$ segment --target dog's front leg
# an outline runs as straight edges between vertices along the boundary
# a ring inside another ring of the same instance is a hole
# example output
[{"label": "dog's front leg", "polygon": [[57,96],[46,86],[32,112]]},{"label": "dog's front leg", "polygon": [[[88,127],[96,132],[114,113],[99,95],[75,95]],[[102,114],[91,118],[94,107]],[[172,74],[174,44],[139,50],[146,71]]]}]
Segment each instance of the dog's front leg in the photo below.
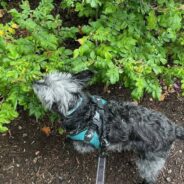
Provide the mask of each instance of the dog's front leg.
[{"label": "dog's front leg", "polygon": [[96,149],[91,146],[85,143],[78,141],[73,141],[74,149],[80,153],[84,154],[85,153],[89,153],[95,151],[95,150]]}]

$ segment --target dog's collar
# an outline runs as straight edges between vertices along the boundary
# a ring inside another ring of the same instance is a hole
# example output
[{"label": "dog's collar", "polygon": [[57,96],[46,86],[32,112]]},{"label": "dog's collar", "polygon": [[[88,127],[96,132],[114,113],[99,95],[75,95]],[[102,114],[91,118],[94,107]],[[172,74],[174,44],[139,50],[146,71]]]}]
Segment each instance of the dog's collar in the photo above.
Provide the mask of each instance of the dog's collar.
[{"label": "dog's collar", "polygon": [[82,103],[83,99],[82,97],[79,97],[79,100],[74,108],[73,108],[66,113],[66,116],[69,116],[77,110]]}]

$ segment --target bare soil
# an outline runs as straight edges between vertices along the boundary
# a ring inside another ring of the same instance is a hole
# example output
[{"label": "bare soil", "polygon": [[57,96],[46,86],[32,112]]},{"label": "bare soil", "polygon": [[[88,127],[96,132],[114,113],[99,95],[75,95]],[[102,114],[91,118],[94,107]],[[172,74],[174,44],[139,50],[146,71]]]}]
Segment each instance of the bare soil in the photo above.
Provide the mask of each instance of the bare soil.
[{"label": "bare soil", "polygon": [[[9,132],[0,136],[0,184],[69,184],[67,183],[76,184],[94,184],[96,175],[98,153],[94,153],[83,155],[80,154],[75,151],[71,143],[65,139],[65,135],[60,135],[54,125],[49,122],[47,118],[38,122],[33,118],[29,117],[26,112],[20,111],[20,117],[11,123]],[[138,174],[135,164],[136,155],[131,152],[125,152],[121,153],[109,153],[107,160],[106,179],[106,184],[134,184],[139,183],[141,179]],[[161,173],[158,179],[158,184],[184,184],[184,141],[177,140],[174,144],[164,169]],[[164,113],[178,124],[184,125],[184,98],[175,93],[169,95],[163,102],[154,101],[148,97],[144,97],[140,104]],[[129,91],[117,86],[112,87],[106,93],[102,93],[103,89],[99,86],[90,88],[91,94],[100,94],[107,99],[114,99],[122,101],[126,101],[130,100]],[[52,129],[51,135],[47,137],[39,130],[44,126],[50,126]]]},{"label": "bare soil", "polygon": [[[96,175],[98,153],[94,153],[83,155],[76,152],[73,148],[71,143],[65,139],[65,135],[60,135],[57,130],[57,121],[55,124],[51,124],[47,118],[38,122],[33,118],[29,117],[27,113],[20,110],[20,116],[10,124],[10,132],[0,135],[0,184],[84,184],[94,184]],[[107,160],[106,179],[106,184],[136,184],[142,181],[138,174],[134,161],[137,157],[131,152],[121,153],[109,153]],[[184,142],[178,140],[174,144],[164,169],[161,173],[158,179],[158,184],[184,184]],[[160,111],[164,113],[178,124],[184,124],[184,98],[175,93],[166,98],[163,102],[154,101],[148,97],[144,97],[140,104],[153,109]],[[100,94],[107,99],[112,99],[124,101],[130,100],[130,92],[117,86],[112,87],[106,93],[102,93],[103,89],[100,85],[92,88],[90,90],[92,94]],[[74,14],[67,16],[66,13],[56,9],[56,12],[59,13],[64,21],[64,25],[71,25],[80,26],[87,22],[86,18],[78,20]],[[47,137],[40,130],[43,126],[48,126],[52,128],[51,135]],[[14,8],[18,9],[18,4],[21,0],[16,0],[8,3],[9,9]],[[12,17],[7,13],[0,21],[4,23],[8,22]],[[76,42],[68,42],[66,46],[71,49],[76,47]],[[33,8],[37,7],[38,1],[29,1]],[[61,1],[55,0],[56,4]]]}]

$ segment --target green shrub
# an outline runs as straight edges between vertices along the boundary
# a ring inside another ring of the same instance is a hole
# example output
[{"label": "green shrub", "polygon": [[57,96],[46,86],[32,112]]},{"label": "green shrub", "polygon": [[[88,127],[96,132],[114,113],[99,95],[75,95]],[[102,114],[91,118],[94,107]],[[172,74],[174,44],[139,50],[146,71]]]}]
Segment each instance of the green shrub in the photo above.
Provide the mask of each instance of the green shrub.
[{"label": "green shrub", "polygon": [[24,1],[21,5],[21,10],[19,13],[15,8],[10,11],[13,20],[5,25],[1,24],[0,25],[0,81],[0,132],[7,130],[6,125],[8,123],[13,119],[18,116],[17,107],[19,105],[24,107],[24,109],[29,110],[29,114],[33,115],[37,118],[41,117],[44,113],[44,111],[33,94],[32,87],[32,82],[39,78],[43,72],[49,72],[55,70],[66,70],[70,63],[64,65],[72,54],[72,51],[64,48],[64,40],[70,38],[75,38],[75,34],[78,29],[73,27],[67,29],[63,27],[59,15],[53,16],[51,12],[54,8],[52,0],[42,0],[39,5],[35,10],[31,10],[28,1]]},{"label": "green shrub", "polygon": [[[6,131],[9,122],[18,116],[17,107],[21,106],[26,110],[28,110],[30,115],[34,115],[38,119],[44,115],[44,111],[34,95],[32,89],[32,82],[38,79],[45,73],[57,70],[77,72],[87,68],[91,68],[98,71],[95,80],[98,82],[102,82],[107,85],[114,84],[118,82],[131,90],[133,99],[140,99],[145,92],[158,99],[162,93],[162,88],[160,81],[166,85],[171,85],[177,80],[181,80],[181,87],[184,91],[184,31],[183,23],[184,7],[181,0],[159,0],[155,1],[147,0],[113,0],[109,1],[101,0],[68,0],[62,1],[61,8],[67,9],[70,17],[73,11],[77,12],[79,17],[86,17],[88,24],[83,25],[81,29],[77,27],[64,27],[60,16],[55,13],[53,0],[41,0],[36,10],[31,9],[28,1],[23,1],[19,11],[15,9],[10,9],[12,20],[6,24],[0,24],[0,126],[0,132]],[[77,41],[80,45],[77,49],[73,50],[64,48],[68,40]],[[0,5],[5,7],[5,3]]]},{"label": "green shrub", "polygon": [[65,0],[62,5],[63,7],[74,8],[79,14],[79,16],[85,16],[90,17],[89,21],[89,25],[84,25],[82,29],[84,36],[78,40],[81,46],[74,51],[74,58],[81,58],[81,67],[78,64],[76,70],[84,68],[84,63],[82,59],[85,56],[85,65],[92,63],[94,68],[99,71],[99,76],[98,80],[108,84],[114,84],[119,81],[124,85],[132,90],[132,97],[139,100],[145,92],[149,93],[155,98],[159,99],[162,92],[162,89],[160,85],[160,80],[163,80],[167,84],[172,84],[176,79],[180,79],[183,84],[184,78],[184,44],[183,23],[184,7],[180,1],[164,0],[151,1],[120,0],[109,1],[101,0],[85,1]]}]

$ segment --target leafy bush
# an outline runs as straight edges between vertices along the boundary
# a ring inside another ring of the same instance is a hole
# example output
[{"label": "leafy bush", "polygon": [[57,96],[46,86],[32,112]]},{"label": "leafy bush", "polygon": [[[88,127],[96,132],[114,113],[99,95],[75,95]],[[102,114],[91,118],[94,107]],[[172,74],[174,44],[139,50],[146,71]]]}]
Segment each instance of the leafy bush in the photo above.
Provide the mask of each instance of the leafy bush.
[{"label": "leafy bush", "polygon": [[22,106],[29,111],[29,115],[34,115],[37,119],[45,113],[33,94],[32,89],[32,82],[40,77],[43,72],[49,72],[53,70],[66,70],[68,64],[64,65],[72,54],[71,50],[63,48],[64,40],[71,37],[75,38],[75,33],[77,28],[72,27],[67,29],[63,27],[59,15],[53,16],[51,12],[54,8],[52,0],[42,0],[39,5],[35,10],[31,10],[28,1],[24,1],[20,6],[22,10],[19,13],[15,8],[10,11],[13,20],[5,25],[0,24],[0,60],[1,58],[0,74],[0,132],[6,131],[8,129],[4,126],[17,116],[18,116],[17,109],[18,105]]},{"label": "leafy bush", "polygon": [[[86,65],[93,62],[93,66],[98,70],[100,75],[98,80],[102,81],[108,84],[114,84],[119,81],[124,85],[132,90],[132,96],[137,99],[141,98],[145,92],[149,93],[155,98],[159,99],[162,92],[160,84],[160,80],[163,80],[167,84],[172,84],[176,79],[180,79],[182,83],[182,87],[184,87],[184,46],[183,21],[184,7],[181,2],[167,0],[147,1],[122,0],[106,1],[100,0],[86,1],[65,0],[62,5],[63,7],[74,8],[79,12],[79,16],[86,16],[90,17],[89,25],[85,25],[82,29],[84,36],[78,40],[81,45],[79,48],[74,51],[74,58],[86,57]],[[81,67],[84,67],[84,63],[81,61]],[[80,65],[77,65],[77,69],[80,69]]]},{"label": "leafy bush", "polygon": [[[86,17],[88,24],[83,25],[82,28],[76,27],[64,27],[60,16],[55,13],[53,0],[41,0],[37,9],[31,9],[28,1],[23,1],[20,6],[21,10],[12,9],[9,13],[11,14],[12,20],[6,24],[0,24],[0,110],[0,132],[8,130],[5,125],[18,116],[17,107],[22,106],[38,119],[45,113],[34,95],[31,87],[33,81],[41,77],[43,73],[57,70],[77,72],[87,68],[92,68],[99,72],[94,80],[110,85],[118,82],[131,89],[133,99],[140,99],[145,92],[149,93],[155,98],[159,99],[162,92],[161,80],[166,85],[171,85],[177,80],[181,80],[181,87],[184,91],[184,42],[183,23],[184,7],[181,0],[158,0],[154,1],[150,0],[113,0],[109,1],[101,0],[68,0],[63,0],[60,7],[66,9],[69,15],[74,11],[77,12],[79,17]],[[65,43],[69,40],[77,41],[81,45],[75,50],[65,49]]]}]

